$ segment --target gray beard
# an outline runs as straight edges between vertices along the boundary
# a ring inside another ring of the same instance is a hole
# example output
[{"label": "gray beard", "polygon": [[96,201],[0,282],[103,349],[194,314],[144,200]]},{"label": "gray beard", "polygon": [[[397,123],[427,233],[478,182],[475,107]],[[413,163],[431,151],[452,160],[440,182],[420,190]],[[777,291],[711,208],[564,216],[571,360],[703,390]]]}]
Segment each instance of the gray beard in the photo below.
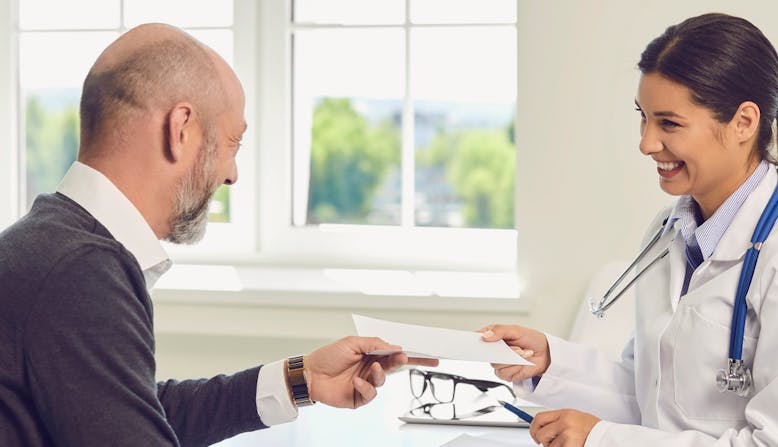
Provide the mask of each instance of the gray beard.
[{"label": "gray beard", "polygon": [[213,174],[212,170],[213,158],[216,150],[212,140],[206,131],[207,138],[201,149],[201,158],[193,170],[181,180],[177,188],[170,225],[171,230],[165,240],[177,244],[193,244],[199,242],[204,237],[208,220],[208,209],[213,195],[218,187],[218,184],[214,185],[211,180]]}]

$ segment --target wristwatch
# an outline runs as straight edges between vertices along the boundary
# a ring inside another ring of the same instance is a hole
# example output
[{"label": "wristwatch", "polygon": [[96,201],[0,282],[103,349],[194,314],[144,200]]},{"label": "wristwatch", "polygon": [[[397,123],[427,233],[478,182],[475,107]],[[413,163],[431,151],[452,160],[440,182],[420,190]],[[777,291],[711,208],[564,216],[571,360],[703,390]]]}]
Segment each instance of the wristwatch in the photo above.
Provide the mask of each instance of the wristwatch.
[{"label": "wristwatch", "polygon": [[287,365],[287,376],[292,395],[295,405],[299,407],[311,405],[315,403],[310,397],[308,388],[305,376],[305,372],[302,355],[297,355],[288,358]]}]

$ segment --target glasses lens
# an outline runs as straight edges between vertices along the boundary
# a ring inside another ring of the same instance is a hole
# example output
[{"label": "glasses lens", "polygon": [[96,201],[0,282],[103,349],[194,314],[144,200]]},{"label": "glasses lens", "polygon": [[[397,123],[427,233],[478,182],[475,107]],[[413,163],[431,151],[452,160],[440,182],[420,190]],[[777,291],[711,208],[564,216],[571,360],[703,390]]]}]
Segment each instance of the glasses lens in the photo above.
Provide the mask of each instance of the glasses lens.
[{"label": "glasses lens", "polygon": [[419,398],[424,393],[426,384],[425,383],[425,376],[423,372],[419,370],[413,369],[410,372],[410,382],[411,392],[414,397]]},{"label": "glasses lens", "polygon": [[429,410],[429,414],[432,418],[436,419],[445,420],[450,420],[455,418],[455,407],[453,403],[438,403],[430,406]]},{"label": "glasses lens", "polygon": [[455,383],[452,377],[448,375],[436,374],[432,374],[430,379],[433,395],[438,402],[452,402],[454,397],[454,391]]}]

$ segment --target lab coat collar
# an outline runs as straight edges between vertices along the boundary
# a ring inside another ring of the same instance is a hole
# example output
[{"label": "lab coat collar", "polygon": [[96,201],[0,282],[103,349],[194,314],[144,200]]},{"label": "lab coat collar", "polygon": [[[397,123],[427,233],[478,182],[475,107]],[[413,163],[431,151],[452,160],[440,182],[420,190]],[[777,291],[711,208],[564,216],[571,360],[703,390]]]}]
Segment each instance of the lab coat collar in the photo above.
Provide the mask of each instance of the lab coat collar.
[{"label": "lab coat collar", "polygon": [[115,239],[123,245],[136,259],[144,272],[150,269],[159,270],[167,270],[171,264],[169,257],[149,225],[140,212],[124,194],[106,177],[100,172],[91,167],[76,161],[71,166],[56,190],[79,204],[107,229]]},{"label": "lab coat collar", "polygon": [[778,182],[778,174],[775,167],[771,165],[768,171],[751,194],[747,198],[725,232],[709,259],[713,261],[736,261],[743,257],[747,249],[756,225],[772,194]]}]

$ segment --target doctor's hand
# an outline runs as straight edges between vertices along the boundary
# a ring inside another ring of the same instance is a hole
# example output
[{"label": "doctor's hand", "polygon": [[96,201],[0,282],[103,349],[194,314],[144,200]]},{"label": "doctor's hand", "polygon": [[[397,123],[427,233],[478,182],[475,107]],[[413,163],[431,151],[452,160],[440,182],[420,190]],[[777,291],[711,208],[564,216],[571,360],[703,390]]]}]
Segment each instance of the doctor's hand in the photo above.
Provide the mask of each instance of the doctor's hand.
[{"label": "doctor's hand", "polygon": [[547,338],[542,332],[524,327],[512,325],[489,325],[479,330],[482,334],[482,340],[491,342],[503,340],[517,353],[535,365],[520,365],[492,364],[496,375],[501,379],[512,382],[524,380],[544,374],[551,362]]},{"label": "doctor's hand", "polygon": [[[385,373],[406,364],[413,364],[425,366],[437,366],[437,359],[427,359],[409,358],[399,346],[389,344],[378,338],[373,337],[369,338],[350,336],[320,348],[305,356],[304,361],[307,383],[311,399],[334,407],[347,408],[357,408],[371,401],[377,394],[377,388],[383,385],[386,377]],[[366,354],[377,350],[398,351],[394,354],[377,356]]]},{"label": "doctor's hand", "polygon": [[536,414],[530,428],[530,434],[535,441],[545,447],[583,447],[590,432],[600,419],[590,414],[570,409],[547,411]]}]

